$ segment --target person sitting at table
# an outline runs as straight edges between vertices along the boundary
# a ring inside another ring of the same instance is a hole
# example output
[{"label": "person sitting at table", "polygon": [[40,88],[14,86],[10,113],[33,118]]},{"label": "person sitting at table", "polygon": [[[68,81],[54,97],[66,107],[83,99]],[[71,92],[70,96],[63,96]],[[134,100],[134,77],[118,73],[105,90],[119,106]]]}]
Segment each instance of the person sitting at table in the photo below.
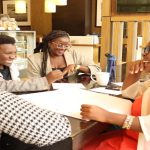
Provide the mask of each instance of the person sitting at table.
[{"label": "person sitting at table", "polygon": [[[129,69],[129,72],[124,82],[122,94],[125,97],[127,97],[135,100],[132,107],[132,113],[131,115],[135,116],[140,116],[132,119],[130,119],[134,117],[130,117],[130,116],[126,118],[126,115],[121,115],[108,112],[107,111],[96,106],[86,105],[82,105],[81,114],[84,118],[89,119],[89,117],[94,120],[110,123],[125,127],[125,125],[128,119],[132,122],[128,125],[131,130],[135,130],[141,132],[143,132],[143,134],[134,132],[129,130],[120,130],[109,132],[101,136],[103,137],[98,139],[95,139],[86,145],[83,150],[93,150],[97,148],[97,150],[109,149],[114,149],[118,150],[127,149],[136,150],[138,146],[138,150],[143,150],[141,149],[147,150],[148,142],[145,142],[145,137],[149,142],[150,138],[149,126],[150,118],[150,111],[148,107],[149,107],[150,103],[150,79],[145,80],[147,81],[142,82],[138,81],[141,77],[141,73],[143,75],[142,76],[150,72],[150,41],[147,46],[143,49],[143,60],[140,60],[132,62]],[[121,118],[122,118],[126,121],[121,122]],[[142,96],[144,92],[144,97],[140,96],[141,94]],[[137,140],[139,141],[137,147]],[[120,118],[118,121],[115,119]],[[102,116],[97,114],[103,114]],[[114,141],[115,145],[113,143]],[[132,123],[133,120],[133,125]]]},{"label": "person sitting at table", "polygon": [[137,96],[143,94],[144,91],[149,87],[150,87],[150,41],[144,49],[143,47],[143,54],[142,52],[143,58],[142,60],[138,60],[131,63],[129,69],[128,74],[124,81],[122,89],[122,95],[125,97],[133,99]]},{"label": "person sitting at table", "polygon": [[[1,139],[0,142],[0,149],[3,150],[58,150],[72,150],[72,141],[70,137],[71,133],[71,126],[69,120],[64,116],[59,114],[36,106],[27,101],[24,100],[16,95],[0,90],[0,134],[2,133]],[[9,135],[10,136],[9,140],[8,138],[3,136],[4,133]]]},{"label": "person sitting at table", "polygon": [[[45,77],[41,78],[37,78],[21,81],[19,77],[19,72],[16,67],[13,61],[16,57],[16,52],[15,39],[12,37],[5,35],[0,35],[0,89],[9,91],[10,92],[16,92],[33,91],[46,90],[50,89],[50,84],[56,80],[63,78],[63,75],[58,77],[59,76],[55,76],[55,78],[51,78],[52,74],[51,72],[46,75]],[[3,144],[5,139],[5,142],[7,142],[7,140],[11,139],[11,142],[13,138],[12,138],[8,135],[3,133],[1,140]],[[15,144],[15,140],[14,138],[14,142]]]},{"label": "person sitting at table", "polygon": [[[41,47],[36,48],[36,53],[29,56],[28,59],[28,77],[41,77],[45,76],[48,72],[52,72],[54,77],[62,74],[59,71],[59,73],[56,71],[61,70],[63,73],[64,77],[73,75],[80,71],[81,72],[86,73],[90,73],[95,74],[95,72],[100,71],[100,67],[96,65],[93,61],[86,58],[86,56],[81,55],[77,54],[75,50],[71,50],[71,44],[69,35],[67,32],[59,30],[54,30],[48,34],[43,39],[43,43],[40,44]],[[37,51],[38,50],[41,52],[37,53]]]},{"label": "person sitting at table", "polygon": [[48,90],[50,89],[50,85],[51,83],[57,81],[55,80],[62,79],[63,77],[63,75],[52,77],[53,76],[51,72],[46,75],[45,77],[39,78],[34,78],[26,80],[21,81],[19,77],[19,72],[16,66],[13,62],[16,57],[16,52],[15,39],[12,37],[5,35],[0,35],[0,88],[4,90],[6,90],[10,92],[17,92],[22,91],[20,92],[27,91],[33,91]]},{"label": "person sitting at table", "polygon": [[83,119],[88,120],[93,120],[117,125],[123,128],[119,130],[109,131],[100,135],[100,136],[93,139],[82,148],[82,150],[134,150],[149,150],[150,146],[150,128],[149,130],[150,122],[150,107],[149,109],[150,103],[150,87],[144,92],[143,96],[140,96],[136,98],[132,106],[131,115],[113,113],[97,106],[85,104],[84,103],[81,107],[81,114]]}]

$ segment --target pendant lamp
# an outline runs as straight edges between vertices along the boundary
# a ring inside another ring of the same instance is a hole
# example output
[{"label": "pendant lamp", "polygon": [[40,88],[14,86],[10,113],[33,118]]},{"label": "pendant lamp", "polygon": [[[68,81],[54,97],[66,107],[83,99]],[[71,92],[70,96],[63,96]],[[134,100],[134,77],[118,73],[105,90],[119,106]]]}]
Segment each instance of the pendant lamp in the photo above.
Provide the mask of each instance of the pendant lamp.
[{"label": "pendant lamp", "polygon": [[45,13],[52,13],[56,12],[56,3],[55,5],[54,0],[45,0]]},{"label": "pendant lamp", "polygon": [[26,0],[15,0],[15,13],[26,13],[27,11]]},{"label": "pendant lamp", "polygon": [[59,6],[62,6],[67,5],[67,0],[54,0],[55,4]]}]

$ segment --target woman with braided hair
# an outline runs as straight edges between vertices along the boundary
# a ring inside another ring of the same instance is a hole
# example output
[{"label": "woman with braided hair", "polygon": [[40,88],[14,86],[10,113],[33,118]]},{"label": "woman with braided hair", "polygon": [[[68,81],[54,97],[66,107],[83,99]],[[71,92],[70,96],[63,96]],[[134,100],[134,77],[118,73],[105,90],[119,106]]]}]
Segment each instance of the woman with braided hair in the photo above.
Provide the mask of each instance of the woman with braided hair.
[{"label": "woman with braided hair", "polygon": [[48,35],[43,38],[43,42],[39,45],[41,46],[36,49],[36,51],[39,50],[39,52],[29,56],[28,61],[28,77],[42,77],[46,75],[47,73],[51,71],[51,78],[54,79],[58,80],[62,79],[62,76],[70,76],[78,72],[89,73],[95,74],[95,72],[100,71],[100,67],[94,64],[93,60],[88,59],[84,56],[78,54],[73,50],[69,49],[71,48],[71,44],[69,35],[67,32],[59,30],[55,30],[51,32]]}]

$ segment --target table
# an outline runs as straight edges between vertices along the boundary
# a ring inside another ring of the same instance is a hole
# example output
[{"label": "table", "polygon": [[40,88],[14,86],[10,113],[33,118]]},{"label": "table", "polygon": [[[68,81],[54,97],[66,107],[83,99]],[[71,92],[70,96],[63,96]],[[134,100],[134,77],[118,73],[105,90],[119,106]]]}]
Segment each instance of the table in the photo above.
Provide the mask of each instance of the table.
[{"label": "table", "polygon": [[[71,124],[72,130],[72,134],[73,146],[73,150],[79,150],[94,137],[99,135],[103,132],[108,131],[111,126],[111,125],[94,121],[85,121],[78,119],[70,117],[68,117],[69,120]],[[81,74],[76,78],[75,82],[81,83],[87,88],[85,89],[89,89],[100,86],[98,84],[92,81],[91,82],[90,75],[86,74]]]},{"label": "table", "polygon": [[71,137],[72,135],[73,145],[73,150],[80,150],[84,145],[84,144],[88,143],[91,139],[99,135],[103,132],[109,129],[110,125],[108,124],[98,122],[90,121],[88,122],[73,118],[69,117],[67,118],[70,120],[72,129],[72,133]]},{"label": "table", "polygon": [[[73,150],[79,150],[88,142],[93,138],[96,136],[100,135],[103,131],[104,132],[109,129],[111,125],[94,121],[89,121],[89,122],[74,118],[70,117],[67,118],[70,120],[70,121],[72,129],[72,135],[71,135],[73,142]],[[78,76],[74,81],[79,83],[83,83],[83,85],[85,85],[87,89],[88,89],[99,86],[94,82],[90,80],[90,75],[88,74],[82,74]]]}]

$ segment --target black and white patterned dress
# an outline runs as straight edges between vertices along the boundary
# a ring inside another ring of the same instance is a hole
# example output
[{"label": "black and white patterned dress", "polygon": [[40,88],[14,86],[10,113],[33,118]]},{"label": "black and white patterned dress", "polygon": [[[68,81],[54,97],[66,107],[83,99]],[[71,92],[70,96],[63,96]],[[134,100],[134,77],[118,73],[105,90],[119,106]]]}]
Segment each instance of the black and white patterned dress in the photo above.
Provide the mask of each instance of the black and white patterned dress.
[{"label": "black and white patterned dress", "polygon": [[16,95],[0,90],[0,130],[1,134],[3,132],[10,135],[11,136],[16,138],[25,143],[37,145],[40,147],[47,145],[52,145],[52,144],[62,140],[70,136],[71,132],[71,128],[70,123],[67,118],[57,113],[43,109],[40,108],[20,98]]}]

